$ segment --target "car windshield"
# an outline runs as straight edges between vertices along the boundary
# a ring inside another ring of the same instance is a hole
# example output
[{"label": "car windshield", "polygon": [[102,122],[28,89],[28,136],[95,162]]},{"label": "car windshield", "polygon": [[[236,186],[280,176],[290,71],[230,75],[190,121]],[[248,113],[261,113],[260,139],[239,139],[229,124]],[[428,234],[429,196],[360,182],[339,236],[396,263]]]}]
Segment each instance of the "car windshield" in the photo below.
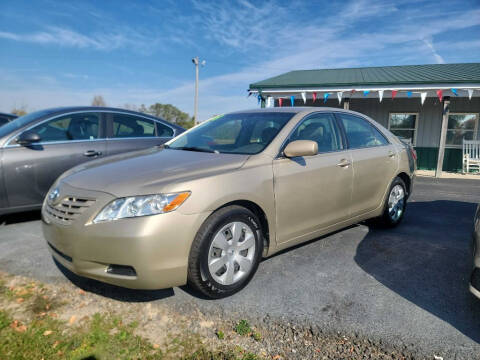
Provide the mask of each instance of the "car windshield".
[{"label": "car windshield", "polygon": [[244,154],[257,154],[264,150],[276,136],[283,127],[295,114],[290,112],[249,112],[245,113],[235,113],[218,116],[203,123],[169,143],[166,147],[172,149],[192,151],[221,153]]},{"label": "car windshield", "polygon": [[19,129],[33,121],[38,118],[47,114],[51,112],[51,110],[42,110],[34,112],[28,114],[17,118],[11,121],[0,128],[0,138],[13,132]]}]

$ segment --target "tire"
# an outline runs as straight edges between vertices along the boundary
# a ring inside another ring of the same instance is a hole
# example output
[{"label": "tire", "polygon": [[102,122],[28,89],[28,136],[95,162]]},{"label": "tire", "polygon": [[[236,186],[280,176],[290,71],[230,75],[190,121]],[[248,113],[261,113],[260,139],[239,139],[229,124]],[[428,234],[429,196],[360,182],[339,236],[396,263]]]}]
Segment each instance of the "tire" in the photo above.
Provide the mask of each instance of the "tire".
[{"label": "tire", "polygon": [[188,285],[210,298],[220,298],[232,295],[246,286],[256,272],[263,253],[263,238],[259,220],[253,212],[241,206],[231,205],[220,209],[213,213],[204,223],[196,235],[190,251],[188,269]]},{"label": "tire", "polygon": [[400,177],[396,177],[391,184],[386,198],[382,215],[377,219],[379,224],[384,227],[391,228],[395,227],[400,224],[403,219],[406,209],[408,194],[405,183]]}]

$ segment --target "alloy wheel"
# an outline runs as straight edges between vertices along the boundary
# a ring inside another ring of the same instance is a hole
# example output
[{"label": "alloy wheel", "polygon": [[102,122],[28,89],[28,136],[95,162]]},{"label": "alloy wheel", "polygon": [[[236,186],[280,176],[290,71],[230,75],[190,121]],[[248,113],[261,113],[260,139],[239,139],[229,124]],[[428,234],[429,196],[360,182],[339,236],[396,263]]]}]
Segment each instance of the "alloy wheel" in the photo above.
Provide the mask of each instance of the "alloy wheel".
[{"label": "alloy wheel", "polygon": [[396,222],[402,215],[404,210],[405,194],[404,188],[398,184],[391,189],[388,202],[388,212],[390,217],[392,221]]}]

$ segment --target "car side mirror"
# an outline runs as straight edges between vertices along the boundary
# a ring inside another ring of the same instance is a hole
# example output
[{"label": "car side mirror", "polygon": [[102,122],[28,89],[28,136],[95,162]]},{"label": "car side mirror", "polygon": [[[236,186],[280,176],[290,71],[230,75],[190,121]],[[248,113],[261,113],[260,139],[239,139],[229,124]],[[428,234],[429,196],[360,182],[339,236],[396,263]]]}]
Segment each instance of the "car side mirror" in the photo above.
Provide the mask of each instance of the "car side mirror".
[{"label": "car side mirror", "polygon": [[39,134],[35,132],[31,131],[26,131],[19,136],[16,142],[20,145],[23,146],[27,146],[41,141],[41,138]]},{"label": "car side mirror", "polygon": [[289,158],[293,157],[306,156],[312,156],[318,154],[318,146],[317,142],[309,140],[298,140],[289,143],[284,150],[284,155]]}]

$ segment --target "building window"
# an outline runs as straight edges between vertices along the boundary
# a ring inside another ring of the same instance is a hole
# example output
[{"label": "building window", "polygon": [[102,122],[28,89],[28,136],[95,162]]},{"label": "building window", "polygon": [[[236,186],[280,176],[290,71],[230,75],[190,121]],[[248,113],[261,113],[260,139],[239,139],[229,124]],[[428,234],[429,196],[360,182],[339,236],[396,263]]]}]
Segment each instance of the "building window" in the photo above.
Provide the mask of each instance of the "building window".
[{"label": "building window", "polygon": [[416,137],[418,122],[418,113],[390,113],[389,122],[389,130],[398,137],[415,146],[416,144]]},{"label": "building window", "polygon": [[476,139],[477,130],[478,126],[478,114],[466,113],[449,113],[448,124],[446,139],[446,146],[457,146],[462,145],[463,139],[468,140],[472,140]]}]

